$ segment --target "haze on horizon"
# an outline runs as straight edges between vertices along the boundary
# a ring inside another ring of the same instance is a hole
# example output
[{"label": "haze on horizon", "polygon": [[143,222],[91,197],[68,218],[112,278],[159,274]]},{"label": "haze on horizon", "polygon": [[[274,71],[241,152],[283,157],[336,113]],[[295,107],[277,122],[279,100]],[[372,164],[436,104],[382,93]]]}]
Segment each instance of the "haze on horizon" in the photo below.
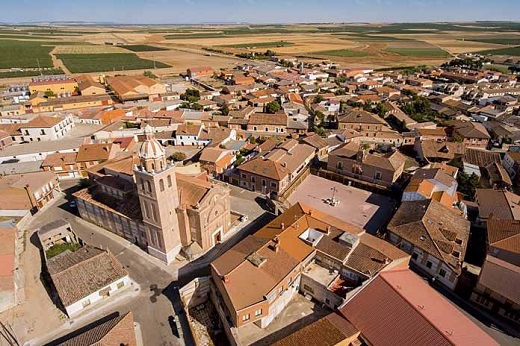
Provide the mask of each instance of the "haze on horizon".
[{"label": "haze on horizon", "polygon": [[514,0],[364,0],[323,0],[319,2],[308,0],[224,0],[220,1],[210,0],[93,0],[85,1],[55,0],[51,2],[30,0],[2,3],[0,14],[0,22],[7,23],[48,22],[62,22],[66,21],[129,24],[192,24],[215,23],[249,23],[253,24],[274,23],[376,22],[418,22],[467,21],[520,21],[520,0]]}]

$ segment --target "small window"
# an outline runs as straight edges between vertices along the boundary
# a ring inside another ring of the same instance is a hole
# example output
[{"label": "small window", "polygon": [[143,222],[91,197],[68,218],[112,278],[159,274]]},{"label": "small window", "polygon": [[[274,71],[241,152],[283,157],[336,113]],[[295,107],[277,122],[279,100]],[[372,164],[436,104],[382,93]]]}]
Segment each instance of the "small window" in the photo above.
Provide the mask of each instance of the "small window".
[{"label": "small window", "polygon": [[428,261],[427,260],[426,267],[430,269],[432,268],[432,262]]},{"label": "small window", "polygon": [[124,281],[120,281],[122,282],[117,283],[117,287],[118,289],[122,288],[125,284]]},{"label": "small window", "polygon": [[313,289],[309,286],[305,284],[304,283],[303,288],[304,290],[311,293],[314,293]]},{"label": "small window", "polygon": [[381,172],[376,171],[375,175],[375,179],[377,180],[381,180],[382,179],[382,175]]},{"label": "small window", "polygon": [[172,179],[170,175],[167,176],[168,187],[172,187]]},{"label": "small window", "polygon": [[250,314],[246,314],[242,316],[242,321],[244,321],[244,322],[249,320],[250,318]]},{"label": "small window", "polygon": [[412,252],[412,256],[411,256],[413,260],[417,260],[418,258],[418,254],[414,252],[413,254]]},{"label": "small window", "polygon": [[441,269],[439,273],[441,275],[439,276],[445,277],[447,273],[446,272],[444,269]]},{"label": "small window", "polygon": [[262,315],[262,309],[259,309],[255,311],[255,316],[257,317]]},{"label": "small window", "polygon": [[159,181],[160,191],[163,192],[165,188],[163,179],[160,179]]},{"label": "small window", "polygon": [[83,308],[85,308],[90,305],[91,305],[91,303],[90,299],[87,299],[82,302]]},{"label": "small window", "polygon": [[150,194],[152,191],[152,189],[150,181],[146,181],[147,189],[147,190]]}]

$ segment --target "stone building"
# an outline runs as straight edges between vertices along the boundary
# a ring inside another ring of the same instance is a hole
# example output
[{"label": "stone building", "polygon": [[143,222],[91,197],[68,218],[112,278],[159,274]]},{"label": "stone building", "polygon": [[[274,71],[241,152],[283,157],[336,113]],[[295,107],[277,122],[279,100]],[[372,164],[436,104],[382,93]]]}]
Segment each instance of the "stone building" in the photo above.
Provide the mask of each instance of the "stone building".
[{"label": "stone building", "polygon": [[182,250],[182,254],[190,259],[210,249],[223,240],[231,227],[230,204],[230,190],[223,185],[213,182],[204,174],[193,176],[178,173],[176,167],[167,161],[164,148],[154,137],[151,129],[148,125],[145,131],[145,140],[138,151],[138,157],[126,154],[89,169],[89,177],[94,184],[90,188],[79,191],[75,195],[78,200],[78,209],[82,218],[108,229],[130,241],[134,242],[154,256],[169,264]]}]

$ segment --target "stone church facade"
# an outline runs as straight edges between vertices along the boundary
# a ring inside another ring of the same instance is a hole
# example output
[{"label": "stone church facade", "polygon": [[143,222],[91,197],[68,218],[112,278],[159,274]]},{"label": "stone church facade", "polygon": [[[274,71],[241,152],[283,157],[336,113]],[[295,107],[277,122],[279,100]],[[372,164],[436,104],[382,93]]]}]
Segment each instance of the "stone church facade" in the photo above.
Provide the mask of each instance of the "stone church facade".
[{"label": "stone church facade", "polygon": [[88,173],[92,186],[76,193],[78,209],[82,218],[109,230],[135,243],[155,257],[168,264],[174,261],[179,254],[191,259],[207,251],[223,240],[231,227],[230,191],[225,185],[211,181],[205,174],[190,176],[178,173],[176,167],[167,161],[164,148],[154,137],[151,128],[146,128],[145,133],[145,140],[141,145],[137,157],[131,155],[123,158],[117,158],[92,168]]}]

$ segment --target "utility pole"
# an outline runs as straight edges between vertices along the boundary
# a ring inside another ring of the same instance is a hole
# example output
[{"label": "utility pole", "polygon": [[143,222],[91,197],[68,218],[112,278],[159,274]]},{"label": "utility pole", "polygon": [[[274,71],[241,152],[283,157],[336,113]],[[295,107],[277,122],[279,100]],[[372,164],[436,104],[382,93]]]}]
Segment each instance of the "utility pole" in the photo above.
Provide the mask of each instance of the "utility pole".
[{"label": "utility pole", "polygon": [[40,73],[41,76],[43,76],[43,73],[40,66],[39,59],[37,58],[36,57],[38,69]]}]

